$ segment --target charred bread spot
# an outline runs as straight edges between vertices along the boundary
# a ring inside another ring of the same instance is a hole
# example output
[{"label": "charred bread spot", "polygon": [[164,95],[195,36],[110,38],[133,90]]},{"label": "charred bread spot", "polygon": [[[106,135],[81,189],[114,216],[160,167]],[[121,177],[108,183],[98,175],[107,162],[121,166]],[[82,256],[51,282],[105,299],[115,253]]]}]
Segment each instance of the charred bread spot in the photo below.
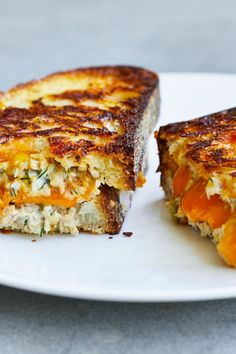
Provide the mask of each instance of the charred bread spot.
[{"label": "charred bread spot", "polygon": [[133,232],[123,232],[123,235],[127,237],[131,237],[133,234]]},{"label": "charred bread spot", "polygon": [[65,137],[56,136],[56,137],[49,138],[50,145],[52,153],[60,157],[62,157],[65,155],[69,155],[76,152],[77,159],[81,156],[86,155],[88,150],[94,147],[94,143],[88,140],[81,140],[75,144],[72,143]]},{"label": "charred bread spot", "polygon": [[87,99],[98,100],[103,98],[104,96],[103,91],[93,92],[86,90],[70,90],[60,94],[56,94],[51,97],[55,97],[53,98],[67,99],[71,100],[74,102],[79,102],[82,100]]}]

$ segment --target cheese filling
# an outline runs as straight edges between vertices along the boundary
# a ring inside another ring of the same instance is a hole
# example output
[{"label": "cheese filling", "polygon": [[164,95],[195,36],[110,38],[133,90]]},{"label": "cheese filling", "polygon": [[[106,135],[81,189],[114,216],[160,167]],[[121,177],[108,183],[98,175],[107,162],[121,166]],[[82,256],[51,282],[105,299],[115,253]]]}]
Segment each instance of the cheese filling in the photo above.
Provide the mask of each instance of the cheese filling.
[{"label": "cheese filling", "polygon": [[[195,228],[200,230],[202,236],[208,236],[216,243],[219,254],[222,256],[229,265],[236,266],[236,216],[235,203],[229,203],[221,194],[223,187],[217,178],[211,178],[207,181],[201,178],[196,179],[192,177],[190,167],[186,166],[180,166],[175,173],[172,179],[172,200],[175,200],[176,206],[174,214],[177,218],[187,218],[188,223]],[[173,206],[173,202],[169,204]]]},{"label": "cheese filling", "polygon": [[14,156],[14,160],[0,162],[0,208],[6,207],[9,203],[13,203],[19,205],[28,203],[33,204],[47,204],[67,207],[71,207],[81,202],[90,200],[99,193],[99,188],[100,184],[99,180],[95,180],[88,172],[80,172],[76,166],[66,170],[57,162],[49,159],[43,159],[39,154],[33,154],[19,153]]},{"label": "cheese filling", "polygon": [[[87,169],[80,166],[74,166],[66,168],[59,162],[54,159],[46,150],[38,152],[34,150],[31,146],[23,145],[7,152],[0,152],[0,229],[5,229],[20,230],[23,232],[32,233],[41,235],[45,233],[59,231],[65,233],[77,233],[82,226],[87,222],[88,215],[93,215],[94,220],[90,220],[91,225],[96,223],[96,215],[99,215],[99,211],[96,205],[96,197],[100,192],[100,188],[104,181],[96,171]],[[145,182],[145,178],[140,171],[136,184],[137,187],[142,187]],[[94,209],[94,213],[90,211]]]}]

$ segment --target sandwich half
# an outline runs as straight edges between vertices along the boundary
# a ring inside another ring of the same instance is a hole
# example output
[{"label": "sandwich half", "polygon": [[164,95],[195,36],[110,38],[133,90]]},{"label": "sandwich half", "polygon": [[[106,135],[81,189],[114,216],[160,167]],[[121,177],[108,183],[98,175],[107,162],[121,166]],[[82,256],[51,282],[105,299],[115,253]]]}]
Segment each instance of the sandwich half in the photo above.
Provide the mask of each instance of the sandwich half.
[{"label": "sandwich half", "polygon": [[97,233],[118,233],[122,225],[126,211],[129,207],[132,192],[145,181],[142,173],[147,140],[157,120],[159,109],[158,75],[144,69],[133,67],[115,66],[87,68],[52,74],[40,80],[19,85],[0,95],[0,229],[14,230],[22,232],[42,235],[51,232],[69,233],[74,234],[82,230]]},{"label": "sandwich half", "polygon": [[181,224],[189,224],[200,231],[201,236],[208,236],[215,244],[218,252],[228,265],[236,267],[236,107],[224,111],[188,121],[166,125],[160,128],[159,133],[155,133],[159,150],[160,161],[159,170],[161,174],[161,184],[164,190],[172,217]]}]

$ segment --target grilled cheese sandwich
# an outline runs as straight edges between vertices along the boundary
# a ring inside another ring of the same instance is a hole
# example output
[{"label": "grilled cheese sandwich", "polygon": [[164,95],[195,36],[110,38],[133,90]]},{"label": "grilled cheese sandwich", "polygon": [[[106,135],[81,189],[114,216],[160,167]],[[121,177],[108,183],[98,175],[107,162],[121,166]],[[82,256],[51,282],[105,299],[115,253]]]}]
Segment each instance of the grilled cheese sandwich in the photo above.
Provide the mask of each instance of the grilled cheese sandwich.
[{"label": "grilled cheese sandwich", "polygon": [[236,108],[227,110],[185,122],[176,123],[161,127],[156,135],[159,151],[160,161],[159,170],[161,174],[161,184],[164,189],[167,198],[170,211],[175,220],[183,224],[187,223],[199,230],[202,236],[208,236],[216,245],[218,252],[228,265],[236,267],[236,167],[235,148],[236,136],[235,132]]},{"label": "grilled cheese sandwich", "polygon": [[116,66],[118,67],[100,67],[80,69],[50,75],[40,80],[31,82],[14,87],[0,97],[0,228],[9,229],[30,233],[41,234],[50,232],[75,233],[82,230],[98,233],[118,233],[130,203],[130,196],[137,186],[143,183],[142,171],[144,163],[144,156],[147,140],[157,120],[159,104],[158,77],[153,73],[140,68]]}]

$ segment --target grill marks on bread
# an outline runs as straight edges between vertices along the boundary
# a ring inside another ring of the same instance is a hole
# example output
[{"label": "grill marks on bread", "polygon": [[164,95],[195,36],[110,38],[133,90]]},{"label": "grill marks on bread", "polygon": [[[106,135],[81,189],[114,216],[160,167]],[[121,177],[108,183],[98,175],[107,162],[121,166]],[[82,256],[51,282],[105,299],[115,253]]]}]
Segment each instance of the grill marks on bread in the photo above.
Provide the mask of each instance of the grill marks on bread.
[{"label": "grill marks on bread", "polygon": [[177,136],[178,138],[186,138],[186,151],[187,149],[186,157],[190,159],[194,162],[200,164],[208,171],[214,171],[226,167],[236,168],[236,108],[231,109],[227,110],[210,115],[184,122],[170,124],[160,128],[160,140],[167,141],[173,139]]},{"label": "grill marks on bread", "polygon": [[[78,150],[84,154],[90,149],[103,153],[117,151],[124,152],[134,143],[134,136],[145,108],[153,91],[157,85],[158,77],[153,73],[136,67],[100,67],[96,68],[81,69],[50,75],[44,79],[16,86],[3,96],[0,106],[4,108],[0,110],[0,143],[24,137],[43,137],[48,139],[51,151],[61,157],[73,153]],[[61,79],[61,86],[56,85]]]}]

